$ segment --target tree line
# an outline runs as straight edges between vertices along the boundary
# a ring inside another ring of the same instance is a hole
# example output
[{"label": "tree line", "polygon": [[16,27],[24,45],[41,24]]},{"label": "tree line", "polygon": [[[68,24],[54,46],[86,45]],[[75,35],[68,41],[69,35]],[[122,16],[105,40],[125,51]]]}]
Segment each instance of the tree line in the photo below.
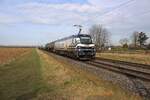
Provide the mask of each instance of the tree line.
[{"label": "tree line", "polygon": [[[103,26],[101,25],[96,24],[90,27],[88,32],[91,36],[93,40],[94,44],[95,42],[96,48],[97,50],[101,50],[105,49],[108,45],[108,44],[112,44],[110,42],[110,35],[111,35],[109,31]],[[142,32],[138,32],[136,31],[132,33],[131,37],[127,38],[123,38],[119,40],[121,41],[119,41],[122,47],[125,48],[130,48],[128,47],[136,49],[140,48],[149,49],[150,49],[150,43],[148,44],[146,44],[146,43],[149,38],[146,33]]]},{"label": "tree line", "polygon": [[[119,40],[121,41],[119,41],[123,48],[128,48],[128,47],[136,49],[141,48],[146,48],[150,49],[150,43],[148,44],[146,44],[146,43],[149,38],[146,33],[142,32],[138,32],[137,31],[133,32],[130,38],[123,38]],[[129,43],[130,41],[131,39],[131,43]]]}]

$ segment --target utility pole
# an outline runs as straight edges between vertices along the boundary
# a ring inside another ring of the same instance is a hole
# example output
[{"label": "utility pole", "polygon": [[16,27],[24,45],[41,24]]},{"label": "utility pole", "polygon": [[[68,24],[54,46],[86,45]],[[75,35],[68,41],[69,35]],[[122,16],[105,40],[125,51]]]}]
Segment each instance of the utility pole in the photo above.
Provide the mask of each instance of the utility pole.
[{"label": "utility pole", "polygon": [[74,25],[74,27],[78,27],[79,28],[79,32],[78,35],[81,33],[82,29],[82,25]]}]

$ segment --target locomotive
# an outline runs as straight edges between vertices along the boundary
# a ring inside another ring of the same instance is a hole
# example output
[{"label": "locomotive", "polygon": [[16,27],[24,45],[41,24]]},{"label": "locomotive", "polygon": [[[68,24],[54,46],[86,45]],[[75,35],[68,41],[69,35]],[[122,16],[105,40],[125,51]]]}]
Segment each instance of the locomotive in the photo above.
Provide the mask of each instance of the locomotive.
[{"label": "locomotive", "polygon": [[95,58],[96,51],[95,46],[95,45],[92,41],[92,39],[90,35],[84,34],[77,34],[79,35],[74,35],[60,39],[46,44],[45,47],[46,50],[53,52],[58,54],[67,56],[79,59],[91,59]]}]

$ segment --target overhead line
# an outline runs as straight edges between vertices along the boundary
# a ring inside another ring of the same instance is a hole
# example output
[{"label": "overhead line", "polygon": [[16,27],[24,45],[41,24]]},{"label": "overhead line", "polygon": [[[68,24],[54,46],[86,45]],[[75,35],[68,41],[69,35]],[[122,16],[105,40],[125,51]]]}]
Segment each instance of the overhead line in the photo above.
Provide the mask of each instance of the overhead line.
[{"label": "overhead line", "polygon": [[143,13],[139,14],[141,16],[147,14],[149,14],[150,13],[150,9],[149,11],[147,11]]},{"label": "overhead line", "polygon": [[103,16],[109,13],[114,11],[115,10],[127,5],[128,4],[136,0],[129,0],[125,2],[120,4],[120,5],[117,6],[108,11],[105,12],[101,15],[99,16]]}]

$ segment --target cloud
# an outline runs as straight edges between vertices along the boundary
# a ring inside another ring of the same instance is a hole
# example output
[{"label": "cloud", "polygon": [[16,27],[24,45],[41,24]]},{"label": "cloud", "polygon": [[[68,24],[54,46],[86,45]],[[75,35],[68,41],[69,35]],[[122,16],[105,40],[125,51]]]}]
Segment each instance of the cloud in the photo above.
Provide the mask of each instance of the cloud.
[{"label": "cloud", "polygon": [[[149,26],[150,24],[149,20],[150,14],[150,2],[149,0],[145,0],[141,1],[134,0],[131,2],[126,4],[126,5],[121,6],[120,5],[118,9],[115,9],[107,13],[101,15],[100,13],[96,18],[97,22],[100,22],[112,28],[112,29],[116,29],[117,30],[116,32],[118,33],[122,31],[122,30],[126,30],[127,33],[132,28],[133,32],[135,28],[137,31],[142,29],[143,30],[150,31],[146,26]],[[95,4],[100,4],[97,2],[101,1],[101,2],[104,0],[94,0],[94,1],[92,0],[93,3],[95,1],[94,5]],[[110,3],[105,3],[108,4]]]},{"label": "cloud", "polygon": [[42,11],[43,8],[44,10],[47,9],[48,10],[49,9],[58,10],[73,11],[79,12],[82,13],[90,13],[99,12],[100,11],[100,7],[87,4],[74,4],[70,3],[58,4],[50,4],[40,3],[32,2],[34,3],[29,3],[21,5],[19,6],[22,8],[26,9],[37,10],[39,7]]},{"label": "cloud", "polygon": [[86,25],[99,24],[103,24],[108,27],[111,31],[115,33],[119,33],[124,30],[129,31],[131,28],[139,30],[144,29],[149,31],[149,30],[146,26],[150,25],[149,21],[150,13],[148,13],[150,6],[150,1],[148,0],[139,1],[135,0],[128,0],[124,1],[120,0],[88,0],[88,2],[83,4],[75,3],[47,3],[33,2],[21,4],[17,5],[14,10],[16,12],[20,15],[19,16],[13,15],[6,15],[8,14],[1,15],[0,13],[0,23],[8,23],[6,24],[13,23],[17,22],[16,23],[20,22],[21,23],[25,22],[34,24],[61,25],[68,25],[79,24]]},{"label": "cloud", "polygon": [[59,4],[51,4],[35,3],[28,3],[26,4],[20,5],[18,6],[19,12],[23,14],[27,20],[33,23],[45,24],[49,24],[53,25],[56,24],[70,23],[74,24],[75,23],[83,23],[89,20],[90,15],[94,15],[96,13],[102,12],[101,11],[100,7],[95,6],[87,4],[73,4],[69,3]]},{"label": "cloud", "polygon": [[88,0],[89,3],[95,6],[101,6],[103,8],[108,8],[115,7],[125,2],[126,1],[118,0]]},{"label": "cloud", "polygon": [[97,12],[99,8],[85,4],[84,5],[78,4],[71,4],[67,3],[63,4],[52,4],[34,3],[24,3],[26,4],[19,5],[15,7],[12,8],[14,9],[10,9],[11,14],[8,14],[8,12],[2,13],[0,13],[0,24],[5,24],[20,23],[24,23],[24,22],[36,24],[45,24],[56,25],[60,24],[83,23],[85,21],[87,21],[87,17],[83,14],[81,13],[93,13]]},{"label": "cloud", "polygon": [[21,19],[16,16],[15,16],[8,14],[4,13],[0,13],[0,24],[12,24],[20,22],[21,21],[18,19]]}]

